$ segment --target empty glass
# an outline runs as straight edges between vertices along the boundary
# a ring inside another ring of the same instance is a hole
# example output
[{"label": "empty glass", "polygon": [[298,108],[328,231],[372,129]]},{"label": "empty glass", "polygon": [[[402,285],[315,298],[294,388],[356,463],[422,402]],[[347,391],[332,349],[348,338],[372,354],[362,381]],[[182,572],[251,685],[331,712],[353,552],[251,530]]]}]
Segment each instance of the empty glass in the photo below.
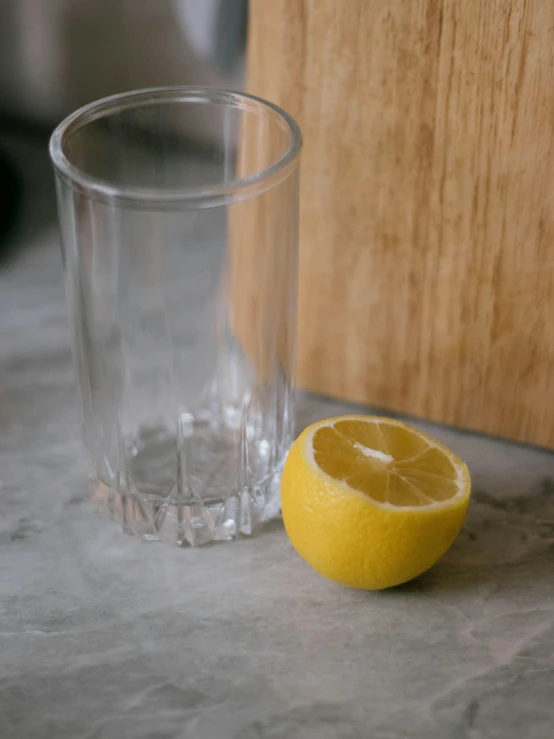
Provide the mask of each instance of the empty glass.
[{"label": "empty glass", "polygon": [[84,434],[93,474],[93,498],[129,531],[143,538],[195,545],[252,533],[260,523],[279,514],[279,477],[293,432],[297,286],[298,178],[301,132],[292,118],[274,105],[244,94],[207,89],[167,88],[118,95],[87,106],[67,118],[53,133],[49,149],[56,173],[60,227],[84,421]]}]

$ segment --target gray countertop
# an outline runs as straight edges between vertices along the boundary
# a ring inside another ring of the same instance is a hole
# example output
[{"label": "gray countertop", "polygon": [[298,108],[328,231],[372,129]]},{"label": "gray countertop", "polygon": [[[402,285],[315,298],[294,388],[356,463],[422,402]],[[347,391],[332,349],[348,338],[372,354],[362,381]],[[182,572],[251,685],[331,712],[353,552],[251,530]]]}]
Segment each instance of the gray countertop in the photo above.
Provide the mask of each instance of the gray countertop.
[{"label": "gray countertop", "polygon": [[[64,301],[60,258],[46,161],[23,148],[22,157],[31,187],[24,223],[11,258],[0,265],[0,738],[5,739],[421,739],[550,738],[554,735],[554,454],[425,424],[418,424],[451,446],[470,465],[475,491],[465,527],[449,554],[427,574],[406,586],[374,594],[344,589],[317,576],[294,552],[279,522],[252,539],[200,549],[172,549],[162,544],[138,542],[93,512],[88,504]],[[299,424],[348,410],[346,406],[322,399],[301,397]]]}]

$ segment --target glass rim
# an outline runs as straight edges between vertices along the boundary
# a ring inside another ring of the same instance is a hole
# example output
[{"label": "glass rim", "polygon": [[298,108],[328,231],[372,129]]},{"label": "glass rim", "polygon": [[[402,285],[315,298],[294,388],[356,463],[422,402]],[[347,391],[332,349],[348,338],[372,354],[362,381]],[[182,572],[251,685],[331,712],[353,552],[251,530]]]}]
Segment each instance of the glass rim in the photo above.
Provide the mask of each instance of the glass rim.
[{"label": "glass rim", "polygon": [[[260,194],[280,182],[289,172],[298,158],[303,144],[301,129],[292,116],[276,104],[248,93],[201,86],[168,86],[147,88],[120,93],[99,99],[76,110],[59,123],[50,137],[49,148],[50,158],[56,173],[74,188],[91,198],[109,203],[122,202],[144,207],[149,204],[162,207],[183,206],[189,205],[196,208],[211,207],[248,198]],[[168,190],[128,186],[117,186],[91,175],[71,163],[64,153],[64,144],[68,135],[98,118],[117,110],[139,107],[145,102],[175,103],[184,102],[210,102],[224,104],[250,103],[272,111],[286,124],[291,136],[290,144],[285,152],[274,162],[267,167],[250,175],[227,182],[208,186],[179,188]]]}]

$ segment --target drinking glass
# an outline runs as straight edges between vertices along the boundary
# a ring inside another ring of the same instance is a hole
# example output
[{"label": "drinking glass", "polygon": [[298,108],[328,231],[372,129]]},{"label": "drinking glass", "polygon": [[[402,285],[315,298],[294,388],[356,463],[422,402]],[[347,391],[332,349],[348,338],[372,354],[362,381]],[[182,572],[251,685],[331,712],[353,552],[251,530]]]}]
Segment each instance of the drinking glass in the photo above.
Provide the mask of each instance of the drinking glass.
[{"label": "drinking glass", "polygon": [[275,105],[245,94],[210,89],[162,88],[117,95],[86,106],[60,124],[51,138],[50,153],[55,171],[62,246],[87,449],[92,468],[92,499],[128,531],[142,538],[194,545],[251,534],[261,522],[280,514],[279,479],[293,431],[298,249],[298,176],[302,134],[292,117]]}]

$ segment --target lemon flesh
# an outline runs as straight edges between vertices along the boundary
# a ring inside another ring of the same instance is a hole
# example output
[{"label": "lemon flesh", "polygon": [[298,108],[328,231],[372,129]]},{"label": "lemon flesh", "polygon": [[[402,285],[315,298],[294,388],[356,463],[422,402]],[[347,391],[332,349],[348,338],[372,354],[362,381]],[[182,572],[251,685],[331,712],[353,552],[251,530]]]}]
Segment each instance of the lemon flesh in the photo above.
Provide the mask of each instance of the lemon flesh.
[{"label": "lemon flesh", "polygon": [[319,573],[339,583],[362,589],[382,589],[406,582],[430,568],[449,548],[461,528],[469,500],[471,484],[467,467],[453,452],[419,430],[397,420],[367,416],[345,416],[319,422],[306,429],[292,446],[284,468],[281,485],[283,518],[288,535],[297,552]]}]

